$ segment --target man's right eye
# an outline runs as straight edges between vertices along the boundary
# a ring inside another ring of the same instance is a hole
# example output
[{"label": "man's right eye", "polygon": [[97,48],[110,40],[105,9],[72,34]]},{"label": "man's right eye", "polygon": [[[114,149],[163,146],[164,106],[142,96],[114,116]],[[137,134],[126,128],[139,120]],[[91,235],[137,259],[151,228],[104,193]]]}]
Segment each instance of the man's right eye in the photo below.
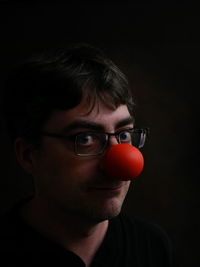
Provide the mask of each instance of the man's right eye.
[{"label": "man's right eye", "polygon": [[76,140],[78,145],[86,146],[93,145],[95,142],[95,136],[91,134],[85,133],[83,134],[78,135]]}]

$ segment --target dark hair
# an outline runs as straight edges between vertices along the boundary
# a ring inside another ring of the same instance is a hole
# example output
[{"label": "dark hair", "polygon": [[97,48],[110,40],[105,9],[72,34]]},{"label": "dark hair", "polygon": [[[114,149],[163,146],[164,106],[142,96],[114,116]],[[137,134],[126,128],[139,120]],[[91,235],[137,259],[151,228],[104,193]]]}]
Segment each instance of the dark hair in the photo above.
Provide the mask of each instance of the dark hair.
[{"label": "dark hair", "polygon": [[7,81],[5,87],[3,102],[4,113],[8,130],[13,142],[18,136],[23,137],[32,142],[37,139],[39,131],[50,116],[53,110],[67,110],[77,106],[80,102],[83,95],[87,92],[91,101],[95,104],[96,100],[100,99],[110,106],[116,107],[122,104],[126,104],[131,114],[132,113],[133,103],[131,94],[126,77],[116,66],[113,62],[106,58],[100,50],[85,44],[81,44],[63,49],[52,50],[33,57],[24,63],[14,71]]}]

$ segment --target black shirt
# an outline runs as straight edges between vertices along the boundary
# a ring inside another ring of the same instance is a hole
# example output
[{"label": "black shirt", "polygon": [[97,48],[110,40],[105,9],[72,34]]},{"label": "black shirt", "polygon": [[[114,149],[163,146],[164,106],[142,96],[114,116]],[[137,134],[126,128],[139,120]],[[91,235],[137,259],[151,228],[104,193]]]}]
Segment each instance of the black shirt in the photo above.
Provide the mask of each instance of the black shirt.
[{"label": "black shirt", "polygon": [[[119,216],[110,220],[108,230],[104,240],[93,261],[91,267],[175,267],[174,261],[173,250],[169,239],[164,231],[158,226],[154,224],[137,217],[131,219],[124,215],[120,214]],[[24,222],[20,217],[17,212],[13,212],[1,218],[0,239],[0,266],[3,267],[34,267],[38,266],[73,267],[85,267],[84,262],[76,255],[72,252],[68,251],[52,241],[47,239]]]}]

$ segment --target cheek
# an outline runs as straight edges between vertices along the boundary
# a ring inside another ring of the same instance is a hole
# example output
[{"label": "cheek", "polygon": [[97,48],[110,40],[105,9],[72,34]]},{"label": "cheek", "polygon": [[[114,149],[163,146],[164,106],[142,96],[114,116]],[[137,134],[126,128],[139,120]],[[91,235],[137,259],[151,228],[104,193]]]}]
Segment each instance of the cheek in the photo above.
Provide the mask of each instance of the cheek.
[{"label": "cheek", "polygon": [[63,158],[53,166],[55,172],[60,174],[63,177],[70,179],[79,183],[89,180],[96,172],[98,168],[98,161],[96,160],[75,156],[72,158]]},{"label": "cheek", "polygon": [[98,168],[98,163],[99,165],[98,159],[92,158],[92,159],[81,157],[75,156],[59,153],[53,153],[45,156],[37,162],[35,170],[36,183],[43,191],[48,189],[51,190],[58,190],[60,191],[65,190],[70,190],[74,187],[78,187],[94,178],[97,172]]}]

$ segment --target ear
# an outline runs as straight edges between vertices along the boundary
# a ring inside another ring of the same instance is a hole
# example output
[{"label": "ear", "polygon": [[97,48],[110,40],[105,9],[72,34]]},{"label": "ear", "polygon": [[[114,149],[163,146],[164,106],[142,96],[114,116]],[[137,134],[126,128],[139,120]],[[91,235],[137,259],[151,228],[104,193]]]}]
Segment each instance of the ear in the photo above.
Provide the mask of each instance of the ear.
[{"label": "ear", "polygon": [[14,148],[17,159],[19,163],[24,170],[30,174],[33,174],[34,168],[34,154],[33,145],[27,141],[20,137],[16,139],[14,144]]}]

